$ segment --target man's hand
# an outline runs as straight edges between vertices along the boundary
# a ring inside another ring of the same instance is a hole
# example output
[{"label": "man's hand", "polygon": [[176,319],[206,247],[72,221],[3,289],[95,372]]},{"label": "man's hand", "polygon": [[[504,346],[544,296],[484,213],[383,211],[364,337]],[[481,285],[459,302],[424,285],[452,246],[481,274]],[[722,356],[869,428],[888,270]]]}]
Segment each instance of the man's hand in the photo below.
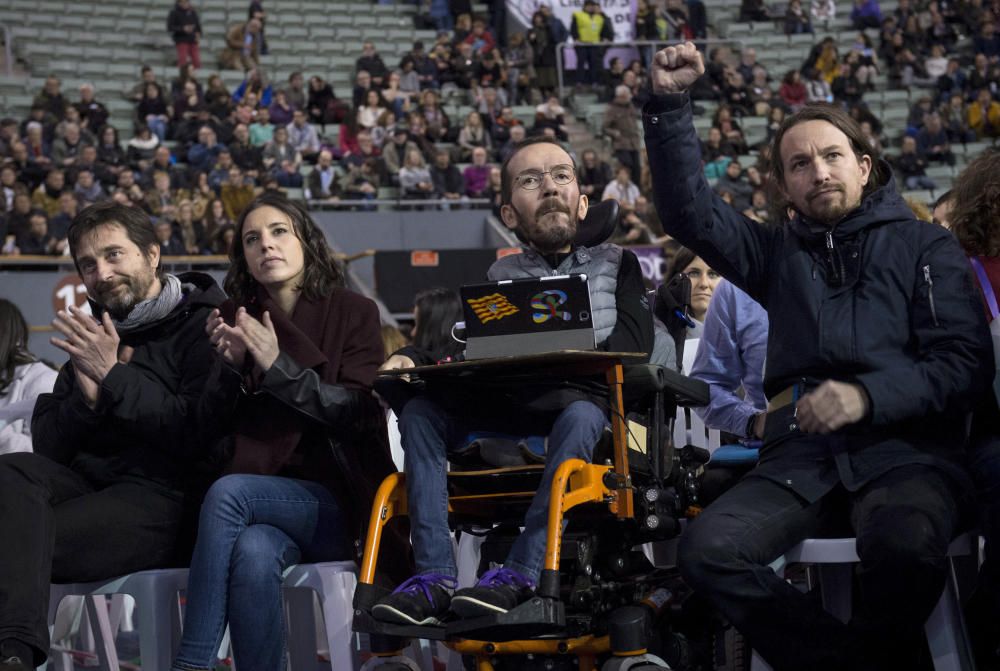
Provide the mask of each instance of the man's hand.
[{"label": "man's hand", "polygon": [[411,358],[400,354],[394,354],[378,369],[381,371],[414,368],[415,364]]},{"label": "man's hand", "polygon": [[111,369],[118,361],[119,337],[108,313],[103,313],[101,322],[97,322],[94,318],[75,306],[70,306],[68,311],[59,311],[53,325],[66,339],[50,338],[50,343],[69,354],[78,373],[89,377],[99,385]]},{"label": "man's hand", "polygon": [[866,392],[860,385],[839,382],[828,380],[801,398],[796,404],[796,416],[800,429],[807,433],[828,433],[857,422],[864,418],[868,410],[868,400]]},{"label": "man's hand", "polygon": [[681,45],[667,47],[655,54],[652,63],[650,76],[654,94],[677,93],[686,91],[705,71],[705,67],[703,57],[692,42],[686,42]]},{"label": "man's hand", "polygon": [[95,409],[99,398],[100,384],[79,370],[76,371],[76,383],[84,399],[85,404],[92,410]]}]

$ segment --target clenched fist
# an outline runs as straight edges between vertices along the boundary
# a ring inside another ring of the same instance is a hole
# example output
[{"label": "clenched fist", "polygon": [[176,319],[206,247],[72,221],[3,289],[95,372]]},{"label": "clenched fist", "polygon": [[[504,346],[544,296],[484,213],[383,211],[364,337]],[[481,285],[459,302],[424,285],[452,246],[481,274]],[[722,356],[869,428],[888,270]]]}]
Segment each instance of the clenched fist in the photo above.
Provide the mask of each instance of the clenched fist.
[{"label": "clenched fist", "polygon": [[686,91],[705,71],[703,56],[691,41],[680,45],[667,47],[655,54],[651,68],[651,80],[653,94],[678,93]]}]

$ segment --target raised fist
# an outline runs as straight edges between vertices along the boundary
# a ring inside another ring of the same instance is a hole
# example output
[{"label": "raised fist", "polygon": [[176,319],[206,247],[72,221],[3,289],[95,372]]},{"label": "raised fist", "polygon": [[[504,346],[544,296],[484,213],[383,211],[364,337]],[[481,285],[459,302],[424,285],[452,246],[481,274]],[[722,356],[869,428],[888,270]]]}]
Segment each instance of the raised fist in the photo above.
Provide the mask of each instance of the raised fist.
[{"label": "raised fist", "polygon": [[651,68],[651,78],[653,94],[679,93],[687,90],[705,71],[703,56],[691,41],[683,44],[667,47],[655,54]]}]

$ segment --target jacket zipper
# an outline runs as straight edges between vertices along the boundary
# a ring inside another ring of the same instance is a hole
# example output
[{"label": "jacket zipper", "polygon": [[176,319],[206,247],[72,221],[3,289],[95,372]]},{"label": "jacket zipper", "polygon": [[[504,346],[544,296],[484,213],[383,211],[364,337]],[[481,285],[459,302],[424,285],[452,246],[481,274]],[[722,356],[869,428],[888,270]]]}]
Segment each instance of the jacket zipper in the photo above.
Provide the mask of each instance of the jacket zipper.
[{"label": "jacket zipper", "polygon": [[939,326],[936,310],[933,291],[934,284],[931,274],[931,265],[926,265],[922,268],[925,280],[928,286],[928,298],[933,322],[936,328]]}]

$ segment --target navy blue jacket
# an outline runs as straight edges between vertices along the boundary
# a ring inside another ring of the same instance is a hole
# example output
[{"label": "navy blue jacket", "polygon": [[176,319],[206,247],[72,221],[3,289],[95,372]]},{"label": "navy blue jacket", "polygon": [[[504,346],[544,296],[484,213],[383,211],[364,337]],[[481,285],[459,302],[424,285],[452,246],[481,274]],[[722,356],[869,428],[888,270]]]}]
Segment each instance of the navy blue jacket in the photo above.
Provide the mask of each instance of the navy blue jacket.
[{"label": "navy blue jacket", "polygon": [[[764,388],[769,397],[800,380],[814,385],[828,379],[860,384],[870,399],[869,414],[863,421],[826,437],[790,432],[782,440],[793,445],[764,447],[760,467],[812,500],[838,480],[853,490],[894,467],[917,462],[939,467],[965,482],[961,464],[969,410],[976,398],[987,392],[993,369],[990,337],[967,259],[952,235],[941,227],[916,220],[897,192],[893,180],[868,195],[830,231],[797,218],[785,227],[765,228],[735,211],[714,193],[703,176],[700,148],[686,94],[657,96],[644,109],[645,138],[653,180],[655,203],[665,231],[699,254],[709,265],[764,306],[770,319]],[[829,454],[828,469],[816,480],[816,459]],[[787,473],[810,480],[799,487]]]}]

